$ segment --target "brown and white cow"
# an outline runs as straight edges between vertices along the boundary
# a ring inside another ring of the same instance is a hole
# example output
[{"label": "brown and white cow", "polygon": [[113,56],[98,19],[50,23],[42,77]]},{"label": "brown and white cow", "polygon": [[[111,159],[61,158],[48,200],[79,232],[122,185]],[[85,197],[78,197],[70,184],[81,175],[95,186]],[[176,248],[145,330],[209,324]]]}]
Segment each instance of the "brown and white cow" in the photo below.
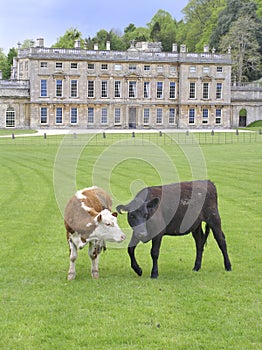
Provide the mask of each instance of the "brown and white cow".
[{"label": "brown and white cow", "polygon": [[103,189],[93,186],[94,187],[85,188],[76,192],[74,196],[68,201],[64,214],[64,221],[66,229],[66,235],[69,246],[70,254],[70,265],[68,273],[68,280],[73,280],[76,275],[75,265],[78,254],[78,249],[82,249],[89,242],[89,248],[88,253],[92,263],[91,271],[93,279],[99,277],[98,267],[99,259],[99,255],[105,248],[105,241],[114,242],[122,242],[126,237],[119,227],[117,221],[117,212],[111,212],[112,205],[112,201],[110,197]]}]

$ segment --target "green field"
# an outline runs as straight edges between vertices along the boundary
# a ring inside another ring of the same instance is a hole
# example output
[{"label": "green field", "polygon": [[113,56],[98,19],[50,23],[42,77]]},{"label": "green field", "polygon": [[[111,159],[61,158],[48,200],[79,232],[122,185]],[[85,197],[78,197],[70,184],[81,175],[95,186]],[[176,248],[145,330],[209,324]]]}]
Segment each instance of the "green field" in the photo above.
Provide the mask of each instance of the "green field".
[{"label": "green field", "polygon": [[[76,140],[60,137],[50,137],[46,140],[31,136],[22,140],[0,139],[0,223],[2,236],[0,270],[0,349],[61,349],[86,349],[211,350],[215,349],[238,350],[261,349],[262,340],[261,317],[261,270],[262,146],[261,142],[210,144],[198,146],[197,142],[179,145],[175,142],[154,144],[154,138],[142,141],[137,136],[132,140],[114,135],[106,146],[83,136]],[[136,191],[145,185],[154,185],[162,182],[191,180],[206,177],[215,182],[219,196],[219,207],[232,265],[232,272],[224,272],[222,256],[211,234],[204,254],[202,268],[198,273],[192,271],[195,257],[194,242],[192,236],[164,237],[159,262],[159,279],[150,280],[151,261],[150,254],[150,243],[137,246],[137,258],[143,270],[143,274],[140,278],[131,270],[126,248],[130,235],[124,215],[119,217],[119,224],[127,234],[127,241],[122,246],[110,244],[100,260],[100,279],[92,280],[87,249],[81,250],[77,264],[77,278],[69,283],[66,278],[69,265],[68,250],[61,212],[66,201],[75,189],[97,184],[111,191],[115,205],[128,202]]]}]

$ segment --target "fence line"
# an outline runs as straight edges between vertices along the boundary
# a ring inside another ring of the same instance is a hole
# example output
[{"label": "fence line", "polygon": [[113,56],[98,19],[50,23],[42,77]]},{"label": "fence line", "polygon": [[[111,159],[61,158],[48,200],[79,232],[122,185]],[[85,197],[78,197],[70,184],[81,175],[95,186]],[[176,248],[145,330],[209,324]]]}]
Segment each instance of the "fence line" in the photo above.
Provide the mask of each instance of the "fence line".
[{"label": "fence line", "polygon": [[213,131],[207,132],[166,132],[144,133],[137,131],[132,131],[129,133],[110,133],[110,131],[95,133],[97,134],[79,134],[75,133],[64,135],[49,135],[45,134],[41,136],[21,136],[12,134],[10,137],[0,137],[0,145],[33,145],[59,145],[64,140],[71,145],[88,144],[88,146],[107,146],[117,142],[121,142],[125,145],[136,145],[140,146],[152,143],[159,145],[170,145],[174,144],[179,145],[191,145],[198,144],[202,145],[215,144],[241,144],[262,143],[262,132],[260,131],[246,132],[217,132]]}]

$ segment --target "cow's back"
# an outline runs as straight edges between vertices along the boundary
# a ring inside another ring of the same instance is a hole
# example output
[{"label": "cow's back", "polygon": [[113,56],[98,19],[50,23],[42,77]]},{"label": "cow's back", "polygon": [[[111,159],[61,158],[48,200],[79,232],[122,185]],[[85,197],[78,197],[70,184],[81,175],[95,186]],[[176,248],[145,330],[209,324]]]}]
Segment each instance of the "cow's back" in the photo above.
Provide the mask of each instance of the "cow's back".
[{"label": "cow's back", "polygon": [[104,209],[108,209],[111,210],[112,205],[112,201],[109,195],[105,191],[100,188],[96,187],[91,187],[76,192],[76,193],[68,202],[65,209],[64,216],[65,224],[68,229],[73,232],[77,232],[86,238],[93,232],[95,228],[94,217]]},{"label": "cow's back", "polygon": [[152,221],[148,223],[153,231],[156,230],[161,231],[165,229],[165,233],[170,234],[184,234],[190,232],[199,225],[201,221],[207,221],[209,217],[217,214],[217,194],[215,186],[210,180],[198,180],[196,181],[176,183],[160,186],[153,186],[142,190],[137,196],[144,197],[146,196],[148,201],[157,197],[159,200],[159,205],[155,214],[152,218]]}]

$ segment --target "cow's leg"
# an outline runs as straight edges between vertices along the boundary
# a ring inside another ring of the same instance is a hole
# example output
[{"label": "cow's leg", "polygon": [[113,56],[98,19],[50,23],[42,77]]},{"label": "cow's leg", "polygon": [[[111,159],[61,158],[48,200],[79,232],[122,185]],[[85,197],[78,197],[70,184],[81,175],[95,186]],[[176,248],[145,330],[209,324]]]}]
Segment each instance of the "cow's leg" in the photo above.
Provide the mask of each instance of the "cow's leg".
[{"label": "cow's leg", "polygon": [[231,271],[231,263],[228,255],[226,241],[225,236],[222,230],[220,220],[219,220],[214,224],[210,225],[210,226],[212,229],[214,237],[223,255],[224,260],[224,264],[225,268],[227,271]]},{"label": "cow's leg", "polygon": [[204,234],[202,229],[202,225],[200,222],[200,224],[196,230],[192,232],[192,234],[194,238],[196,246],[196,257],[195,264],[193,270],[195,271],[199,271],[200,267],[201,269],[203,251],[204,249],[204,245],[208,236],[209,230],[210,229],[207,229],[205,234]]},{"label": "cow's leg", "polygon": [[103,241],[95,241],[89,243],[89,248],[88,253],[91,260],[91,274],[93,278],[99,278],[99,259],[102,249],[105,249],[105,242]]},{"label": "cow's leg", "polygon": [[151,272],[151,278],[157,278],[158,276],[158,260],[159,254],[162,238],[162,234],[160,234],[158,235],[152,239],[151,258],[152,256],[153,266]]},{"label": "cow's leg", "polygon": [[142,274],[142,270],[138,264],[135,257],[135,249],[139,241],[138,239],[134,237],[134,234],[133,234],[129,244],[128,247],[128,252],[131,262],[131,266],[133,270],[137,273],[137,275],[141,276]]},{"label": "cow's leg", "polygon": [[68,241],[70,253],[70,264],[68,274],[68,280],[72,280],[75,279],[76,274],[76,270],[75,266],[77,257],[78,255],[77,248],[70,238],[69,237]]}]

